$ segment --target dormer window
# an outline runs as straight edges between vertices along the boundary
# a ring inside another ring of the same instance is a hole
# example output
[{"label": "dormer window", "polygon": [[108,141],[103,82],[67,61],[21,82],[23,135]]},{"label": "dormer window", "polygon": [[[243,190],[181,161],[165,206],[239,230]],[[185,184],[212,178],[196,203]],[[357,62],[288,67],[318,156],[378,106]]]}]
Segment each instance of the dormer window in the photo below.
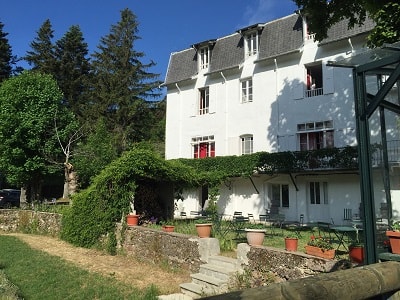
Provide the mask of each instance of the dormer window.
[{"label": "dormer window", "polygon": [[195,44],[191,46],[197,50],[197,52],[198,70],[207,70],[209,67],[211,59],[212,54],[212,50],[215,44],[216,40],[214,39]]},{"label": "dormer window", "polygon": [[259,43],[260,35],[264,27],[264,25],[260,24],[256,24],[244,28],[237,31],[239,33],[243,36],[244,45],[245,53],[245,57],[249,57],[257,55],[259,51]]},{"label": "dormer window", "polygon": [[249,57],[250,56],[257,55],[259,47],[259,37],[258,32],[253,32],[245,35],[245,55]]},{"label": "dormer window", "polygon": [[211,51],[210,47],[204,47],[200,49],[199,49],[198,53],[199,57],[198,62],[199,60],[199,68],[202,69],[208,69],[211,56]]}]

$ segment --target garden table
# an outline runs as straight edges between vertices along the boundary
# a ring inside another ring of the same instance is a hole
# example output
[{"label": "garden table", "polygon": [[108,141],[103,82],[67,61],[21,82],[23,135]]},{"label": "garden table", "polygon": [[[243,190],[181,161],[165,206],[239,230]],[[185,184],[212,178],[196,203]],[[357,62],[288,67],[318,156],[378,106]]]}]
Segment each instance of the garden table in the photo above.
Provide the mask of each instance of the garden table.
[{"label": "garden table", "polygon": [[[342,247],[348,252],[348,248],[346,244],[347,243],[352,239],[353,239],[355,234],[357,230],[362,232],[362,228],[356,228],[349,226],[331,226],[330,228],[331,230],[335,235],[338,239],[338,246],[336,250],[339,250],[340,246],[344,246]],[[347,242],[346,240],[347,237]]]}]

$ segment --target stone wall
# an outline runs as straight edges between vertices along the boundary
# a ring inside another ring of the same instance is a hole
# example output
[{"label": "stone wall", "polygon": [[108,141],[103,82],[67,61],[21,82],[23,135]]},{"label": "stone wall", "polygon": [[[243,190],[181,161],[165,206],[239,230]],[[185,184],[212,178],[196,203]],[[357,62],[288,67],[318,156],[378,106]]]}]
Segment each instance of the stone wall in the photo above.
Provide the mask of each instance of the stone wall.
[{"label": "stone wall", "polygon": [[117,225],[117,236],[118,246],[122,251],[128,255],[138,257],[145,260],[151,261],[166,262],[170,265],[184,267],[194,272],[198,271],[201,264],[207,262],[208,257],[212,255],[216,255],[220,254],[219,241],[213,238],[207,239],[201,239],[194,236],[177,233],[173,232],[169,233],[154,229],[139,226],[127,227]]},{"label": "stone wall", "polygon": [[61,214],[41,212],[29,210],[22,210],[0,209],[0,231],[11,232],[22,232],[40,234],[44,234],[54,236],[58,236],[60,232],[61,226]]},{"label": "stone wall", "polygon": [[238,245],[237,251],[239,260],[242,266],[247,266],[251,271],[262,272],[270,271],[281,281],[289,280],[307,277],[313,275],[334,271],[338,269],[350,267],[349,263],[344,263],[340,261],[325,259],[313,256],[300,252],[293,252],[271,247],[251,247],[247,244],[243,243]]},{"label": "stone wall", "polygon": [[[129,256],[133,256],[146,261],[167,263],[172,266],[177,266],[187,268],[192,272],[197,272],[200,265],[207,262],[209,256],[220,254],[219,241],[214,238],[202,238],[173,232],[169,233],[141,226],[129,227],[125,225],[117,224],[116,236],[119,250]],[[319,258],[298,252],[292,252],[270,247],[250,247],[247,243],[238,244],[237,254],[240,264],[247,267],[253,271],[271,271],[281,280],[297,279],[320,273],[329,272],[338,268],[339,262]],[[61,214],[49,213],[26,210],[14,210],[0,209],[0,231],[11,232],[24,232],[57,236],[61,228]]]}]

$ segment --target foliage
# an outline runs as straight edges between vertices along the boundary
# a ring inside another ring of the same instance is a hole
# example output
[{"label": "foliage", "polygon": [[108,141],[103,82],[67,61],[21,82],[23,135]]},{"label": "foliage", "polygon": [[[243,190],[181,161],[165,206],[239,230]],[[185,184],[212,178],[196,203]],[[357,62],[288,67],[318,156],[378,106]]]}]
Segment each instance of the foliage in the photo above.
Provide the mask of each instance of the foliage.
[{"label": "foliage", "polygon": [[[85,101],[85,94],[88,83],[88,78],[90,67],[89,61],[86,57],[88,53],[88,45],[84,41],[83,35],[78,25],[73,25],[69,29],[61,39],[56,42],[54,55],[56,61],[54,75],[64,95],[64,102],[79,119],[86,118],[82,109]],[[84,124],[84,119],[80,121]]]},{"label": "foliage", "polygon": [[32,70],[37,70],[43,72],[41,73],[53,74],[55,70],[55,59],[54,46],[52,42],[54,35],[51,23],[48,18],[41,26],[37,33],[37,37],[31,42],[30,46],[32,50],[27,52],[27,55],[23,58],[32,66]]},{"label": "foliage", "polygon": [[[95,245],[101,236],[111,232],[114,228],[115,223],[119,221],[129,210],[129,206],[131,198],[136,195],[138,182],[142,181],[165,182],[174,182],[194,186],[200,185],[198,177],[192,169],[177,162],[166,161],[145,146],[138,145],[130,151],[124,153],[120,158],[114,161],[109,165],[97,176],[93,180],[93,184],[86,189],[80,192],[72,197],[73,203],[70,212],[63,217],[62,238],[76,245],[88,247]],[[135,208],[138,214],[144,213],[138,206],[135,198]],[[144,205],[142,209],[146,209]]]},{"label": "foliage", "polygon": [[398,220],[391,220],[390,226],[389,226],[391,230],[396,231],[400,231],[400,221]]},{"label": "foliage", "polygon": [[264,224],[258,223],[249,223],[244,226],[247,229],[259,229],[266,230],[266,228]]},{"label": "foliage", "polygon": [[119,156],[114,146],[114,138],[111,133],[107,131],[104,121],[100,119],[94,128],[87,135],[85,140],[79,142],[75,150],[75,154],[72,159],[72,163],[78,175],[80,188],[85,189],[91,184],[94,177],[111,162]]},{"label": "foliage", "polygon": [[322,1],[306,0],[293,0],[299,8],[302,15],[307,16],[307,21],[310,32],[315,33],[315,40],[320,41],[326,38],[328,29],[334,24],[342,20],[347,20],[349,28],[353,28],[356,25],[361,25],[366,20],[367,15],[373,19],[376,24],[375,28],[370,35],[368,42],[370,46],[380,46],[384,43],[392,43],[398,41],[400,34],[399,18],[397,17],[400,12],[400,7],[396,1],[386,0],[381,1],[371,0],[366,0],[362,1],[356,0],[336,1],[326,0]]},{"label": "foliage", "polygon": [[144,57],[144,53],[136,51],[134,47],[137,40],[138,24],[136,17],[129,9],[123,9],[121,13],[121,18],[119,22],[112,26],[109,34],[101,38],[98,50],[92,56],[92,66],[93,70],[91,86],[90,105],[86,105],[86,115],[96,121],[100,117],[105,118],[107,129],[119,138],[119,150],[127,150],[132,143],[147,140],[151,136],[149,129],[153,127],[149,99],[160,96],[156,92],[160,83],[157,79],[158,75],[147,72],[148,69],[154,66],[154,62],[145,64],[140,60]]},{"label": "foliage", "polygon": [[310,239],[307,244],[307,245],[316,247],[320,248],[324,251],[334,249],[334,248],[331,242],[328,240],[320,236],[319,237],[315,237],[313,234],[310,238]]},{"label": "foliage", "polygon": [[12,69],[11,64],[12,54],[12,50],[7,38],[8,33],[5,33],[3,30],[4,25],[0,21],[0,83],[6,79],[10,77]]},{"label": "foliage", "polygon": [[[45,175],[63,171],[63,155],[59,143],[68,140],[75,123],[74,116],[61,105],[62,94],[52,76],[26,71],[20,75],[4,81],[0,87],[0,136],[1,140],[0,149],[0,167],[10,184],[17,186],[27,186],[30,193],[29,201],[41,198],[39,193],[41,182]],[[54,124],[57,119],[57,126]]]}]

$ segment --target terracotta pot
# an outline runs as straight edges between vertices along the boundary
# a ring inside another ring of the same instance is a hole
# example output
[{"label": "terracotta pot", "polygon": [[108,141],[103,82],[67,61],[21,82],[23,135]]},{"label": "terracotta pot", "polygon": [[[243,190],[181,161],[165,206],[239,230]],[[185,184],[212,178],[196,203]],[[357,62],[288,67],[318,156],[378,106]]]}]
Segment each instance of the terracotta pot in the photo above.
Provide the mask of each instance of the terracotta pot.
[{"label": "terracotta pot", "polygon": [[362,264],[364,260],[364,247],[362,246],[350,246],[349,249],[349,256],[351,261],[355,263]]},{"label": "terracotta pot", "polygon": [[196,224],[196,228],[198,236],[201,238],[207,238],[211,236],[212,223],[206,223],[202,224]]},{"label": "terracotta pot", "polygon": [[137,226],[139,221],[139,215],[128,214],[126,217],[126,221],[128,226]]},{"label": "terracotta pot", "polygon": [[328,259],[333,259],[335,256],[335,251],[334,249],[326,250],[323,249],[318,247],[312,246],[307,245],[306,247],[305,245],[306,252],[307,254],[323,258]]},{"label": "terracotta pot", "polygon": [[400,232],[396,231],[392,231],[388,230],[387,232],[386,230],[386,236],[390,237],[389,238],[390,244],[392,251],[392,253],[396,254],[400,254]]},{"label": "terracotta pot", "polygon": [[263,243],[265,235],[265,230],[261,229],[245,229],[246,233],[246,236],[248,244],[252,246],[261,246]]},{"label": "terracotta pot", "polygon": [[174,227],[176,226],[170,225],[164,225],[163,227],[162,225],[162,230],[165,232],[174,232]]},{"label": "terracotta pot", "polygon": [[298,245],[298,239],[296,238],[290,238],[286,237],[285,240],[285,249],[288,251],[297,251]]}]

